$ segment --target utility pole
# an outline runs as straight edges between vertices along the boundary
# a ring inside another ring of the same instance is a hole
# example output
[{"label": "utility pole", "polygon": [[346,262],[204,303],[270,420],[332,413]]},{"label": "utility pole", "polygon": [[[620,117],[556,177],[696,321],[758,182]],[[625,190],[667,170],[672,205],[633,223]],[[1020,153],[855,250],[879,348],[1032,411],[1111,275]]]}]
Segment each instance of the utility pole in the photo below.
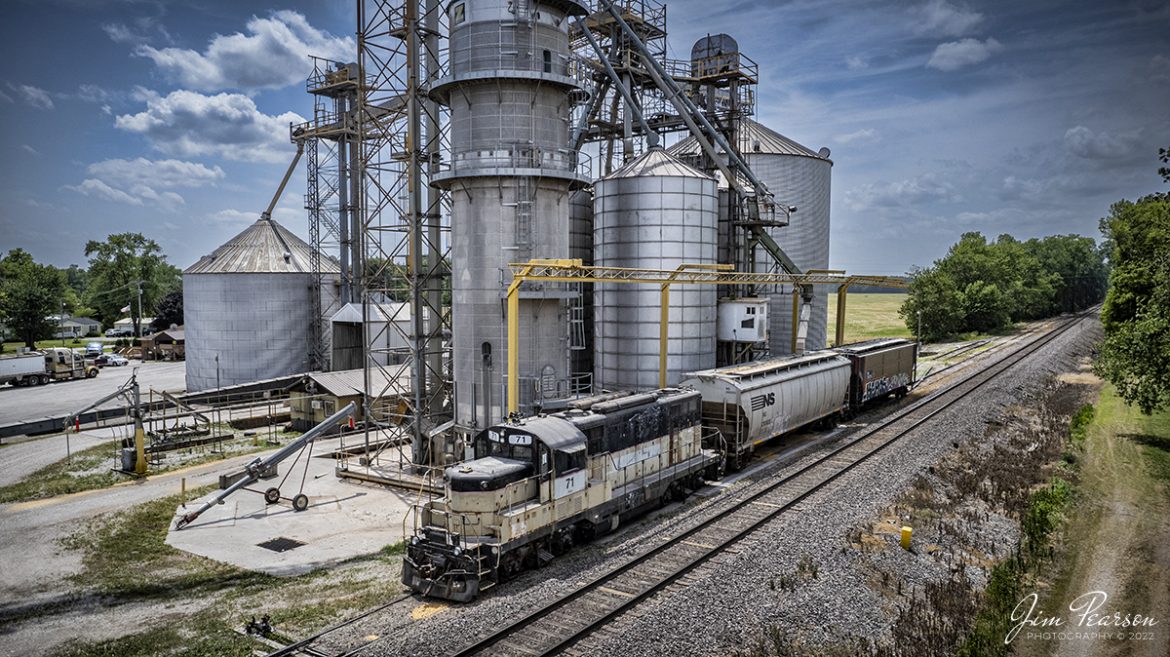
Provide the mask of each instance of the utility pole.
[{"label": "utility pole", "polygon": [[136,323],[137,333],[137,337],[141,337],[142,333],[141,323],[143,318],[142,299],[142,280],[136,281],[138,302],[138,322]]}]

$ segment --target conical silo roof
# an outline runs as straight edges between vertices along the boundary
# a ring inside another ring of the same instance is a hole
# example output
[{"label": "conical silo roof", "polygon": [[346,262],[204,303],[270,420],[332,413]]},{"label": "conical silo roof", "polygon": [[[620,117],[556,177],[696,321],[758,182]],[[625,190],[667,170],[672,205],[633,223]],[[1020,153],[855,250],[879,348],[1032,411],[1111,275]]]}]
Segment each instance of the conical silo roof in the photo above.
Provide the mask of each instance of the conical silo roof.
[{"label": "conical silo roof", "polygon": [[690,177],[710,179],[709,175],[685,163],[660,147],[653,147],[645,153],[626,164],[619,169],[604,177],[603,180],[649,176],[670,177]]},{"label": "conical silo roof", "polygon": [[[737,136],[740,152],[745,155],[754,154],[774,154],[800,156],[829,161],[827,149],[822,149],[823,153],[814,151],[779,133],[753,120],[744,118]],[[695,137],[689,137],[669,147],[668,153],[680,157],[698,156],[701,150]]]},{"label": "conical silo roof", "polygon": [[[262,218],[241,232],[185,270],[183,274],[256,273],[311,273],[311,246],[274,220]],[[323,255],[321,265],[323,272],[339,273],[339,267],[332,258]]]}]

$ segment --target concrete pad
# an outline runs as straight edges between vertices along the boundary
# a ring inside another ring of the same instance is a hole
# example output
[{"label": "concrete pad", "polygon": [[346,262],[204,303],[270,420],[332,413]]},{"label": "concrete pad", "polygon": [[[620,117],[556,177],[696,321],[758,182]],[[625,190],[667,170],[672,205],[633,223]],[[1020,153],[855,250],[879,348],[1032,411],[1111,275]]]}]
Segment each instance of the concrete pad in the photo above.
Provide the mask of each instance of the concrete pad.
[{"label": "concrete pad", "polygon": [[[291,459],[280,465],[280,474],[277,478],[260,481],[226,499],[223,504],[214,506],[182,530],[170,529],[166,540],[172,547],[243,568],[278,576],[293,576],[359,556],[366,555],[403,540],[404,520],[408,520],[411,505],[419,500],[416,493],[335,477],[333,458],[310,458],[304,489],[310,503],[304,512],[293,511],[290,499],[298,493],[305,466],[303,457],[294,465]],[[280,537],[292,539],[305,544],[283,552],[275,552],[258,545]],[[289,473],[280,492],[286,498],[274,505],[266,505],[261,492],[278,484]],[[176,509],[175,520],[214,498],[218,490]],[[338,446],[335,441],[320,441],[314,448],[314,453],[324,453]]]}]

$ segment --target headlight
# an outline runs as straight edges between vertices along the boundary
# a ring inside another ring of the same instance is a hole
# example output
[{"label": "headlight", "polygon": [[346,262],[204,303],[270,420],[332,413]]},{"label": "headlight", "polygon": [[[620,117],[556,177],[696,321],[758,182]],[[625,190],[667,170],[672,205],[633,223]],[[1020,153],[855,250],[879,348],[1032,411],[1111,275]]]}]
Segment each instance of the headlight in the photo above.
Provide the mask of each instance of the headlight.
[{"label": "headlight", "polygon": [[461,555],[462,551],[459,547],[455,547],[453,550],[453,555],[457,557]]}]

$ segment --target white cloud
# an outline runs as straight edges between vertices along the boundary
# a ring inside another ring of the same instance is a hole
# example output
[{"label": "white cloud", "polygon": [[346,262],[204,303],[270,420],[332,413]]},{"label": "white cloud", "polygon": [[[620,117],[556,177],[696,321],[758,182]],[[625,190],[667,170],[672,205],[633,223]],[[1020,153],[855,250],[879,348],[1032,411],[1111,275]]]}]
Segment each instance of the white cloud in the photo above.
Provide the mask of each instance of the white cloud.
[{"label": "white cloud", "polygon": [[9,87],[27,104],[35,108],[49,110],[54,109],[54,104],[48,92],[43,89],[29,85],[14,85],[10,84]]},{"label": "white cloud", "polygon": [[117,43],[138,43],[140,37],[133,32],[128,26],[118,23],[110,23],[101,25],[103,30],[111,40]]},{"label": "white cloud", "polygon": [[22,144],[21,148],[32,155],[39,157],[41,156],[41,153],[29,144]]},{"label": "white cloud", "polygon": [[876,208],[902,208],[927,203],[960,201],[961,197],[956,190],[954,184],[934,173],[926,173],[915,177],[890,183],[881,182],[875,183],[867,183],[845,193],[846,204],[853,210],[858,211]]},{"label": "white cloud", "polygon": [[167,188],[194,188],[213,184],[224,177],[224,172],[218,167],[209,168],[201,164],[170,159],[153,161],[145,158],[137,158],[133,160],[112,159],[94,163],[87,167],[88,178],[79,185],[65,187],[79,193],[111,201],[137,206],[151,205],[167,211],[173,211],[185,204],[185,198]]},{"label": "white cloud", "polygon": [[102,114],[107,115],[107,116],[112,115],[112,108],[109,104],[105,104],[101,106],[101,110]]},{"label": "white cloud", "polygon": [[244,95],[223,93],[211,96],[181,89],[164,96],[138,89],[148,106],[141,113],[120,115],[115,119],[115,126],[126,131],[144,135],[159,151],[181,157],[217,156],[230,160],[276,162],[287,161],[292,152],[288,130],[288,124],[304,122],[303,118],[292,112],[271,116],[259,111],[252,99]]},{"label": "white cloud", "polygon": [[956,37],[966,34],[983,20],[983,15],[968,8],[953,5],[943,0],[934,0],[914,10],[915,18],[914,31],[919,34],[949,37]]},{"label": "white cloud", "polygon": [[971,38],[967,38],[959,41],[940,44],[935,50],[925,66],[947,72],[956,70],[963,67],[980,63],[990,58],[994,54],[1002,50],[1003,46],[993,38],[989,38],[985,41]]},{"label": "white cloud", "polygon": [[869,63],[859,56],[851,56],[846,59],[846,65],[849,70],[862,70],[868,68]]},{"label": "white cloud", "polygon": [[1066,131],[1064,138],[1065,150],[1076,156],[1087,159],[1102,160],[1120,159],[1132,154],[1136,135],[1122,135],[1112,134],[1104,131],[1095,133],[1087,127],[1078,125]]},{"label": "white cloud", "polygon": [[134,54],[150,59],[169,76],[185,86],[206,91],[229,89],[247,90],[277,88],[302,82],[309,71],[309,54],[346,61],[355,57],[356,45],[350,37],[335,37],[310,25],[302,14],[292,11],[276,11],[268,18],[253,17],[246,25],[249,34],[215,35],[202,53],[189,49],[171,47],[160,49],[147,45],[139,45]]},{"label": "white cloud", "polygon": [[65,188],[87,196],[90,196],[113,202],[122,203],[135,206],[141,206],[145,205],[143,200],[124,191],[114,188],[99,180],[93,179],[86,179],[79,186],[66,186]]},{"label": "white cloud", "polygon": [[153,17],[141,17],[134,21],[135,25],[132,27],[122,23],[108,23],[101,25],[102,29],[112,41],[117,43],[143,45],[155,39],[159,39],[168,44],[174,43],[171,36],[164,26]]},{"label": "white cloud", "polygon": [[136,185],[148,185],[167,188],[184,187],[192,188],[212,184],[225,177],[224,171],[218,166],[209,167],[198,163],[172,159],[152,160],[140,157],[132,160],[122,159],[112,159],[94,163],[86,167],[89,175],[120,187],[128,187]]},{"label": "white cloud", "polygon": [[83,84],[79,86],[77,97],[83,101],[95,103],[104,103],[110,100],[112,96],[110,92],[98,85],[92,84]]},{"label": "white cloud", "polygon": [[880,136],[877,131],[871,128],[864,128],[850,133],[839,135],[834,138],[837,143],[846,144],[853,142],[866,142],[879,140]]},{"label": "white cloud", "polygon": [[260,213],[255,211],[247,212],[234,209],[224,209],[209,215],[209,219],[218,222],[228,224],[249,224],[256,221],[260,217]]},{"label": "white cloud", "polygon": [[0,102],[7,103],[14,103],[15,101],[10,96],[6,94],[0,89]]}]

